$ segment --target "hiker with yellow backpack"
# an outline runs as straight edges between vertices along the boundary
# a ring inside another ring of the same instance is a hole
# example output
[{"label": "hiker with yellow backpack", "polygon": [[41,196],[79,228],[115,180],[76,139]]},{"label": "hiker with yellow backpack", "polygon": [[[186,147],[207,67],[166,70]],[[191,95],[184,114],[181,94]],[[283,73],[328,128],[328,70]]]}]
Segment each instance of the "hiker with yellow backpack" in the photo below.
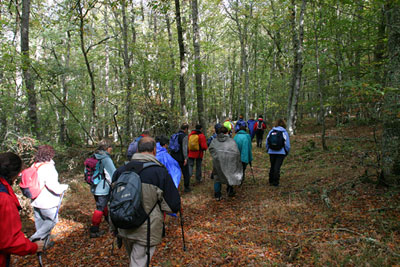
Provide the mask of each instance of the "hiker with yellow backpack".
[{"label": "hiker with yellow backpack", "polygon": [[189,177],[192,177],[194,164],[196,161],[196,180],[199,184],[202,180],[201,173],[202,173],[201,168],[202,160],[204,155],[204,151],[206,151],[208,147],[205,135],[202,132],[202,126],[199,124],[197,124],[194,130],[189,134],[188,143],[188,148],[189,154],[188,152]]}]

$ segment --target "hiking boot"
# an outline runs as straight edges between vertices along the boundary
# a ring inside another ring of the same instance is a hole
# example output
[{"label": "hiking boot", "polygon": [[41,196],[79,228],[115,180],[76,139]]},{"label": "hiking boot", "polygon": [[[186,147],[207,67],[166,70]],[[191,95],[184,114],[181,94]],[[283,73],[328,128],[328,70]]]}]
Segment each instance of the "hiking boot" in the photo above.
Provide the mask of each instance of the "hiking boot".
[{"label": "hiking boot", "polygon": [[188,193],[192,191],[190,187],[185,187],[184,190],[185,193]]},{"label": "hiking boot", "polygon": [[90,229],[90,238],[96,238],[102,236],[105,232],[103,230],[99,230],[99,226],[91,226]]},{"label": "hiking boot", "polygon": [[227,188],[227,192],[229,197],[233,197],[235,194],[234,190],[232,186],[228,186]]},{"label": "hiking boot", "polygon": [[221,192],[216,192],[215,191],[214,196],[217,201],[220,201],[222,199],[222,195]]}]

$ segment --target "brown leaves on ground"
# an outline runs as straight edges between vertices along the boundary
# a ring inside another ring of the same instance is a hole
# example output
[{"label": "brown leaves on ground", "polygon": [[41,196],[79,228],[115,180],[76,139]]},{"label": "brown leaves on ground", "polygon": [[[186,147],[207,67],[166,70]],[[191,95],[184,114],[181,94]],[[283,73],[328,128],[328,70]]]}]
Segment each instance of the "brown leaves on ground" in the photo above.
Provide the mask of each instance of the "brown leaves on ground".
[{"label": "brown leaves on ground", "polygon": [[[210,178],[211,160],[208,152],[205,157],[204,183],[193,185],[193,192],[185,194],[181,187],[186,251],[184,251],[180,219],[168,216],[166,220],[166,236],[158,247],[151,262],[151,266],[324,266],[328,265],[365,266],[391,266],[399,263],[400,243],[400,226],[399,193],[398,189],[376,188],[373,177],[366,181],[361,178],[369,166],[364,166],[359,155],[367,156],[372,161],[374,147],[372,130],[367,127],[330,128],[328,135],[336,138],[328,138],[329,152],[322,152],[318,134],[302,134],[292,137],[292,151],[283,164],[281,174],[281,187],[268,187],[269,158],[264,149],[253,147],[254,160],[253,164],[254,178],[249,166],[246,171],[246,182],[240,187],[236,187],[236,197],[228,198],[223,185],[223,199],[217,202],[213,197],[213,182]],[[110,234],[94,239],[89,238],[88,230],[94,205],[93,198],[81,177],[76,177],[60,211],[60,220],[53,232],[56,245],[43,256],[44,266],[128,266],[128,258],[123,248],[112,251],[113,238]],[[14,266],[37,266],[37,256],[13,257]],[[34,222],[28,218],[23,218],[23,228],[29,237],[34,231]],[[329,210],[321,199],[323,189],[327,191],[332,206]],[[107,232],[107,225],[103,221],[101,228]],[[311,148],[309,140],[315,141],[316,146]],[[351,138],[346,140],[337,136]]]}]

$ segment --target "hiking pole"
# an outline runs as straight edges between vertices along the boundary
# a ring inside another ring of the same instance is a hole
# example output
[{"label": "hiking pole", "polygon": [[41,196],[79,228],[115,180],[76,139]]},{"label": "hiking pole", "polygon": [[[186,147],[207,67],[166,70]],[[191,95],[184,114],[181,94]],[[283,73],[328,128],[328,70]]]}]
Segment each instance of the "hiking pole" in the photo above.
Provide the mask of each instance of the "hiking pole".
[{"label": "hiking pole", "polygon": [[[42,256],[46,248],[48,242],[50,238],[50,232],[46,237],[44,243],[42,252],[39,252],[37,253],[39,264],[40,267],[43,267]],[[56,212],[54,217],[53,220],[54,222],[57,217],[62,201],[65,191],[63,191],[60,198],[59,204],[58,204]]]},{"label": "hiking pole", "polygon": [[182,207],[180,210],[180,214],[181,230],[182,234],[183,246],[183,251],[186,251],[186,248],[184,234],[184,230],[183,226],[184,222],[183,222]]}]

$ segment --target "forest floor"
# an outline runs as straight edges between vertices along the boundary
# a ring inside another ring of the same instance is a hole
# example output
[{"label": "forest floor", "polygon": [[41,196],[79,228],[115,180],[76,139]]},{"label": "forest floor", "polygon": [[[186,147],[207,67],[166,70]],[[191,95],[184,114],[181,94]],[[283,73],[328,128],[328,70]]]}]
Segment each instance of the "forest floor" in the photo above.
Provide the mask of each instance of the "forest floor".
[{"label": "forest floor", "polygon": [[[349,124],[341,127],[328,126],[327,137],[328,151],[322,151],[320,144],[319,126],[309,122],[300,127],[297,135],[291,137],[292,150],[282,166],[280,187],[268,187],[269,158],[264,149],[257,148],[253,142],[254,170],[254,179],[250,167],[246,171],[246,180],[242,186],[236,188],[236,197],[228,198],[223,187],[224,198],[220,201],[213,199],[213,182],[210,178],[211,158],[208,151],[205,156],[205,180],[200,184],[194,185],[192,193],[184,193],[180,186],[183,210],[186,250],[184,252],[179,218],[167,217],[166,226],[166,236],[158,247],[151,261],[151,266],[400,266],[400,189],[377,186],[376,157],[374,130],[370,127]],[[115,248],[112,255],[113,238],[109,233],[97,239],[89,239],[88,229],[92,213],[95,207],[93,198],[80,173],[71,173],[60,174],[60,180],[71,184],[61,207],[59,222],[53,230],[55,246],[43,256],[44,266],[128,266],[128,258],[124,249]],[[18,257],[13,255],[13,266],[37,266],[37,256]],[[23,229],[29,237],[34,231],[33,217],[23,216]],[[107,231],[107,223],[102,223],[101,228]]]}]

